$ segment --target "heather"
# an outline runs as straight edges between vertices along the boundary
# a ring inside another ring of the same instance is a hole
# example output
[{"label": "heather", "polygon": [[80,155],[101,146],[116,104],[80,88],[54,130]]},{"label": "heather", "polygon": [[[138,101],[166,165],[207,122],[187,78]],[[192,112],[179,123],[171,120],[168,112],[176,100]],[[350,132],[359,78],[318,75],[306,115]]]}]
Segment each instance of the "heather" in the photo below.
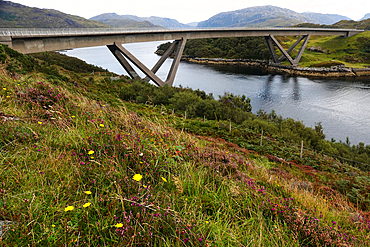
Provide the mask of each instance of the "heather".
[{"label": "heather", "polygon": [[[272,115],[253,116],[247,98],[227,94],[216,100],[202,92],[179,88],[176,92],[167,87],[158,90],[143,82],[133,82],[126,78],[116,80],[107,75],[90,75],[73,72],[51,64],[46,65],[40,60],[14,53],[3,52],[4,56],[0,68],[0,220],[13,222],[0,243],[6,246],[180,246],[369,246],[370,224],[367,205],[369,176],[365,166],[356,167],[308,149],[299,158],[299,147],[283,144],[289,136],[277,136]],[[306,136],[317,136],[317,143],[321,143],[320,130],[307,130]],[[190,98],[196,106],[178,102]],[[264,131],[263,142],[260,146],[262,126]],[[168,103],[160,103],[159,99],[168,99]],[[349,196],[351,191],[356,202]],[[165,95],[174,95],[171,100]],[[226,110],[217,112],[218,107]],[[263,122],[263,118],[272,120]]]}]

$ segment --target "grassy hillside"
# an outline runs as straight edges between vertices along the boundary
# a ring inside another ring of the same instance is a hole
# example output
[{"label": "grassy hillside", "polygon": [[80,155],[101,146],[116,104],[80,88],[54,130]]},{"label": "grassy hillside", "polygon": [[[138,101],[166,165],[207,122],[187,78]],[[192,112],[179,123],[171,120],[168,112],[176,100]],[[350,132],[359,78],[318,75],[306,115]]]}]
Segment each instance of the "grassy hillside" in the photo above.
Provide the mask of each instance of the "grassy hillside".
[{"label": "grassy hillside", "polygon": [[109,26],[101,22],[90,20],[77,16],[66,14],[55,10],[34,8],[29,7],[19,4],[8,1],[0,0],[0,27],[3,28],[105,28]]},{"label": "grassy hillside", "polygon": [[102,20],[100,21],[112,27],[117,28],[130,28],[134,29],[135,28],[156,28],[161,27],[156,25],[155,25],[147,21],[135,21],[127,19],[105,19],[107,20]]},{"label": "grassy hillside", "polygon": [[[300,66],[316,67],[323,63],[335,61],[338,63],[344,64],[348,67],[362,68],[370,66],[370,32],[366,31],[353,36],[346,38],[334,36],[312,36],[309,41],[309,42],[300,62]],[[279,40],[285,49],[287,49],[294,43],[294,39],[291,37],[280,37]],[[290,54],[294,57],[299,49],[299,47]],[[307,50],[313,47],[316,48],[316,51]]]},{"label": "grassy hillside", "polygon": [[361,21],[345,20],[342,20],[331,25],[324,25],[308,23],[304,23],[296,25],[295,27],[303,27],[322,28],[336,28],[353,29],[370,30],[370,19],[366,19]]},{"label": "grassy hillside", "polygon": [[[299,158],[299,147],[284,145],[285,141],[268,132],[274,128],[272,123],[251,115],[247,99],[230,96],[219,101],[225,112],[239,111],[250,119],[230,128],[229,121],[189,118],[163,104],[155,106],[154,101],[167,98],[172,92],[180,100],[185,95],[200,102],[210,97],[201,92],[187,89],[164,87],[160,89],[142,82],[132,82],[125,78],[113,80],[108,76],[89,75],[90,67],[79,73],[54,65],[51,58],[47,64],[30,56],[25,56],[0,45],[0,221],[8,221],[11,226],[5,237],[0,235],[0,244],[7,246],[180,246],[369,246],[370,223],[369,214],[369,173],[362,167],[356,168],[310,150],[304,150],[303,159]],[[264,126],[263,146],[260,145],[260,126]],[[303,135],[310,135],[311,131],[292,123],[304,131]],[[126,101],[126,97],[131,97],[142,104]],[[265,116],[280,121],[275,115]]]},{"label": "grassy hillside", "polygon": [[[335,36],[311,36],[311,37],[300,61],[300,66],[305,67],[322,67],[339,64],[343,64],[348,67],[361,68],[365,68],[370,66],[370,31],[366,31],[350,37],[346,38]],[[188,40],[184,51],[184,55],[207,58],[246,59],[256,59],[267,60],[272,59],[266,43],[263,37],[240,37],[238,38],[224,38],[208,39]],[[287,50],[297,39],[297,37],[283,36],[285,37],[276,37],[281,45]],[[289,54],[294,58],[298,52],[302,43]],[[158,50],[165,50],[169,45],[169,43],[159,45]],[[278,57],[283,54],[275,47]],[[285,61],[286,65],[289,62]]]}]

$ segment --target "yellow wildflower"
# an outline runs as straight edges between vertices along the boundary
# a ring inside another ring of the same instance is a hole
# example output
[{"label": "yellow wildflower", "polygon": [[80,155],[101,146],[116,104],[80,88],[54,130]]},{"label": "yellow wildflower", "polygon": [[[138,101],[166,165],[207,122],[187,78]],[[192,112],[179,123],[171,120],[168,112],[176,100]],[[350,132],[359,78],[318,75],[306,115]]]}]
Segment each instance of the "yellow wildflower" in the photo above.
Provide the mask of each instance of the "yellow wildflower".
[{"label": "yellow wildflower", "polygon": [[121,223],[116,223],[118,224],[114,225],[115,227],[119,228],[123,226],[123,224]]},{"label": "yellow wildflower", "polygon": [[138,181],[140,181],[142,179],[142,175],[138,174],[136,174],[133,176],[133,180]]},{"label": "yellow wildflower", "polygon": [[87,203],[86,203],[82,206],[85,208],[90,206],[92,204],[89,202]]},{"label": "yellow wildflower", "polygon": [[98,126],[103,127],[104,127],[104,124],[101,124]]},{"label": "yellow wildflower", "polygon": [[93,193],[90,191],[84,191],[84,193],[89,195]]},{"label": "yellow wildflower", "polygon": [[75,116],[73,115],[70,117],[75,118]]},{"label": "yellow wildflower", "polygon": [[145,185],[142,186],[145,188],[147,188],[147,186]]},{"label": "yellow wildflower", "polygon": [[90,155],[94,154],[94,151],[92,150],[91,149],[88,153],[88,155]]},{"label": "yellow wildflower", "polygon": [[162,177],[160,178],[165,182],[167,182],[166,178]]},{"label": "yellow wildflower", "polygon": [[42,125],[41,124],[43,123],[39,121],[38,120],[38,124]]},{"label": "yellow wildflower", "polygon": [[69,206],[64,209],[65,212],[74,210],[74,206]]}]

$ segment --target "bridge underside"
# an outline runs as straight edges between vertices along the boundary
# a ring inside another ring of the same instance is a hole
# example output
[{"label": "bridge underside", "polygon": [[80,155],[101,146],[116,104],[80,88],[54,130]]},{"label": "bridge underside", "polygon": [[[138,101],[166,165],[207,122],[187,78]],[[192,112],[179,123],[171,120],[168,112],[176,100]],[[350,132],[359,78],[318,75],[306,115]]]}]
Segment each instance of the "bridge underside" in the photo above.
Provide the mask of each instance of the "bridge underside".
[{"label": "bridge underside", "polygon": [[[141,62],[132,54],[120,44],[115,43],[112,45],[106,45],[132,79],[143,79],[148,82],[151,80],[158,86],[164,86],[165,84],[172,86],[186,43],[186,38],[182,38],[174,41],[161,57],[151,70]],[[271,54],[274,63],[278,63],[279,64],[286,59],[292,65],[297,67],[309,40],[310,34],[306,35],[302,35],[288,50],[285,50],[273,35],[265,36],[265,39]],[[168,57],[172,55],[176,47],[178,47],[166,80],[164,81],[155,74],[159,69]],[[292,58],[289,53],[295,49],[296,47],[303,39],[303,42],[295,58]],[[141,78],[128,61],[132,63],[145,74],[146,78]],[[279,49],[282,54],[282,56],[278,58],[274,45]]]},{"label": "bridge underside", "polygon": [[[306,34],[308,35],[302,35],[286,52],[284,49],[279,43],[273,35],[265,36],[265,39],[269,48],[274,63],[280,63],[286,59],[288,60],[291,65],[296,66],[298,65],[301,58],[309,40],[310,36],[310,34]],[[298,53],[294,59],[291,57],[289,53],[295,49],[295,47],[303,40],[304,40],[302,45]],[[275,50],[273,45],[276,45],[277,47],[283,55],[279,58],[278,58]]]},{"label": "bridge underside", "polygon": [[[143,72],[147,76],[143,79],[147,81],[152,80],[156,85],[161,86],[167,85],[172,86],[181,58],[186,42],[186,37],[179,40],[175,40],[161,57],[151,70],[148,68],[126,49],[120,44],[106,45],[119,62],[125,69],[132,79],[141,79],[132,66],[128,63],[127,59],[130,61]],[[164,81],[155,74],[165,61],[174,51],[176,44],[178,47],[166,80]]]}]

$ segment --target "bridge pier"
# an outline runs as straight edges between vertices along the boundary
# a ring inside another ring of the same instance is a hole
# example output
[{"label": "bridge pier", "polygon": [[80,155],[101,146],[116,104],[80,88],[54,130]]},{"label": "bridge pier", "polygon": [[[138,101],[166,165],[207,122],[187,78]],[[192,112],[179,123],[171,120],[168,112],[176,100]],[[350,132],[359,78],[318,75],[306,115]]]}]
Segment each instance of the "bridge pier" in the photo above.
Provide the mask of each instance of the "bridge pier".
[{"label": "bridge pier", "polygon": [[[186,42],[186,38],[182,38],[174,41],[161,57],[151,70],[142,63],[132,54],[120,44],[115,43],[112,45],[106,45],[112,53],[124,68],[132,79],[141,79],[140,77],[128,62],[127,59],[131,62],[143,72],[147,76],[143,79],[147,81],[153,80],[152,81],[159,86],[163,86],[167,84],[172,87],[174,80],[181,58]],[[170,69],[166,80],[164,81],[155,74],[159,69],[165,61],[173,52],[176,46],[177,44],[177,50]]]},{"label": "bridge pier", "polygon": [[[286,59],[288,60],[291,65],[296,66],[298,65],[301,58],[309,40],[310,36],[310,34],[306,34],[308,35],[302,35],[286,52],[285,50],[276,39],[273,35],[265,36],[265,39],[269,49],[274,62],[275,63],[280,63]],[[294,59],[288,54],[304,39],[303,43],[295,59]],[[278,58],[275,50],[274,45],[276,45],[283,55],[279,58]]]}]

